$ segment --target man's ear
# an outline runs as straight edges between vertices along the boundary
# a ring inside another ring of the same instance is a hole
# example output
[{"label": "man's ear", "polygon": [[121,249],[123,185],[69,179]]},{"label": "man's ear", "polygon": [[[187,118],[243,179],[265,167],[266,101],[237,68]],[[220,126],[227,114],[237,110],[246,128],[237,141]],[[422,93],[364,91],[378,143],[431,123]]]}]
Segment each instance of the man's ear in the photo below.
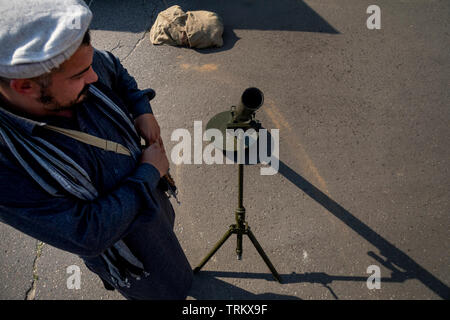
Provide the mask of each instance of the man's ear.
[{"label": "man's ear", "polygon": [[14,91],[22,95],[24,95],[32,98],[36,98],[40,97],[40,85],[36,82],[30,79],[12,79],[10,82],[10,88]]}]

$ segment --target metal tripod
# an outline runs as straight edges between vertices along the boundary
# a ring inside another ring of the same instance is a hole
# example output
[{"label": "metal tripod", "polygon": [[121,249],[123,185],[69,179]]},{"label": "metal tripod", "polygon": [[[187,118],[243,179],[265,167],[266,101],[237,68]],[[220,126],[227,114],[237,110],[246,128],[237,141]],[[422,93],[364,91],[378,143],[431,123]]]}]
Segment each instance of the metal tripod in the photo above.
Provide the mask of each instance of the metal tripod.
[{"label": "metal tripod", "polygon": [[238,207],[235,212],[236,224],[231,225],[229,229],[222,238],[222,239],[218,241],[214,247],[194,270],[194,273],[198,273],[200,270],[219,249],[232,234],[237,234],[237,244],[236,251],[238,260],[242,260],[242,241],[243,235],[247,235],[262,258],[270,270],[274,278],[281,283],[281,280],[279,275],[262,248],[245,220],[245,209],[243,206],[243,181],[244,165],[239,163],[238,176],[239,174],[238,193]]}]

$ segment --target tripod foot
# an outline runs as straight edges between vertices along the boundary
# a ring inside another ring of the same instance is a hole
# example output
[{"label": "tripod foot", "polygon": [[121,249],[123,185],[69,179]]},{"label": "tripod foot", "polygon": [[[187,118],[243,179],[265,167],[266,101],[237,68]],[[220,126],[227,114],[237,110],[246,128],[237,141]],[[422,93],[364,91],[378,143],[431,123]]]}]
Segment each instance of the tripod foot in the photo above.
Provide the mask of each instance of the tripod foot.
[{"label": "tripod foot", "polygon": [[196,274],[201,270],[201,268],[197,267],[193,269],[193,273]]},{"label": "tripod foot", "polygon": [[254,235],[251,231],[249,227],[247,229],[247,234],[253,244],[264,261],[270,270],[274,278],[281,284],[281,280],[280,276],[274,267],[262,248]]},{"label": "tripod foot", "polygon": [[193,271],[194,274],[198,273],[201,269],[209,260],[215,253],[225,242],[233,233],[234,229],[234,226],[230,226],[230,228],[224,235],[221,240],[219,240],[215,246],[213,248],[201,262]]}]

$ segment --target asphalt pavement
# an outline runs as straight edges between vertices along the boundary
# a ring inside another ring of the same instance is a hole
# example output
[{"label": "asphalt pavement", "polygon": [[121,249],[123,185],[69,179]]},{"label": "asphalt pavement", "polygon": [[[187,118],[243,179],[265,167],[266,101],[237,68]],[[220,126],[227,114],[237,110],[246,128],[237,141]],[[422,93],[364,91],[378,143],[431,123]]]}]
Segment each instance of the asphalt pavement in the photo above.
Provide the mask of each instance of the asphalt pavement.
[{"label": "asphalt pavement", "polygon": [[[244,236],[242,261],[235,258],[236,236],[232,236],[195,277],[189,299],[450,299],[450,271],[450,201],[450,87],[450,2],[419,0],[267,1],[236,0],[220,1],[119,1],[87,0],[93,12],[92,41],[94,46],[117,55],[141,88],[152,88],[157,92],[152,107],[159,122],[168,156],[178,143],[170,138],[175,129],[186,129],[194,136],[194,121],[202,121],[203,130],[210,118],[238,103],[244,88],[257,86],[264,94],[264,105],[255,115],[268,130],[279,129],[279,169],[275,175],[260,175],[261,164],[246,166],[244,176],[244,203],[248,225],[282,278],[282,284],[274,281],[269,270],[248,238]],[[1,223],[0,228],[0,299],[71,299],[124,299],[118,292],[106,291],[98,278],[87,269],[78,257],[37,241]],[[234,211],[237,205],[237,164],[208,164],[171,164],[171,171],[179,189],[179,205],[173,201],[177,217],[175,231],[192,266],[196,266],[235,221]],[[149,40],[149,32],[158,12],[178,3],[184,10],[208,10],[217,12],[224,20],[224,47],[200,50],[168,46],[153,46]],[[381,29],[368,30],[366,22],[370,15],[365,11],[374,3],[381,9]],[[67,287],[68,267],[75,265],[81,269],[80,289]]]}]

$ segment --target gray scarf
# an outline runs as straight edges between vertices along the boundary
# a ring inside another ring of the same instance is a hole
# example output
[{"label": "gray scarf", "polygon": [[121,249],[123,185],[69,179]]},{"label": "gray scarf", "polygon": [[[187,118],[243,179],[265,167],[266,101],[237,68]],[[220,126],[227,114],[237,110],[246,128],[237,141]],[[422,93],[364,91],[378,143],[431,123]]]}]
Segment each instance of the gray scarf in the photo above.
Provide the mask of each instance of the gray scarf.
[{"label": "gray scarf", "polygon": [[[0,111],[0,134],[11,152],[25,170],[46,192],[55,197],[65,196],[60,192],[61,188],[70,194],[81,200],[95,200],[98,196],[98,192],[92,183],[90,178],[84,169],[63,152],[50,143],[39,137],[29,135],[17,129],[13,122]],[[104,251],[101,256],[109,271],[113,283],[117,286],[130,287],[129,276],[138,279],[149,275],[144,269],[142,262],[137,259],[121,239],[112,246]],[[136,141],[139,141],[137,133],[129,117],[110,99],[104,93],[91,84],[88,91],[104,102],[95,104],[104,115],[113,121],[122,134],[126,142],[126,146],[135,160],[140,156],[140,148]],[[42,126],[43,124],[26,118],[26,121]],[[1,111],[8,113],[5,109]],[[35,164],[40,165],[38,169]]]}]

